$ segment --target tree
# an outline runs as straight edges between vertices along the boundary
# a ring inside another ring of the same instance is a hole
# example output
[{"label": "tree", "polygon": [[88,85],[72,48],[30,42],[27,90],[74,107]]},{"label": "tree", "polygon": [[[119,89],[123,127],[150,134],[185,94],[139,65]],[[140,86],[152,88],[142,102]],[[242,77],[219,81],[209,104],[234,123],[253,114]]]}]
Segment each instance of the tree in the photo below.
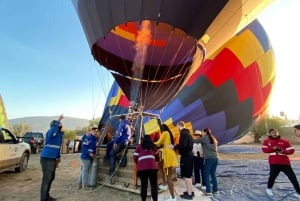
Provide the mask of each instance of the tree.
[{"label": "tree", "polygon": [[21,137],[27,132],[32,129],[26,124],[24,123],[20,123],[18,124],[14,124],[11,128],[12,131],[16,136]]},{"label": "tree", "polygon": [[269,129],[272,128],[277,128],[280,134],[282,130],[282,126],[285,126],[287,121],[279,117],[273,116],[268,115],[270,114],[266,114],[263,118],[252,127],[252,131],[254,134],[254,143],[261,143],[260,140],[260,139],[263,135],[267,134]]},{"label": "tree", "polygon": [[75,130],[73,130],[63,129],[64,133],[64,139],[71,140],[77,139],[76,138],[77,134]]},{"label": "tree", "polygon": [[90,120],[88,126],[80,128],[77,128],[74,130],[77,136],[83,136],[88,130],[88,128],[90,128],[94,126],[98,127],[99,121],[100,123],[100,118],[95,118],[97,119]]},{"label": "tree", "polygon": [[95,118],[97,119],[90,120],[89,123],[89,127],[97,126],[97,128],[100,121],[100,118]]}]

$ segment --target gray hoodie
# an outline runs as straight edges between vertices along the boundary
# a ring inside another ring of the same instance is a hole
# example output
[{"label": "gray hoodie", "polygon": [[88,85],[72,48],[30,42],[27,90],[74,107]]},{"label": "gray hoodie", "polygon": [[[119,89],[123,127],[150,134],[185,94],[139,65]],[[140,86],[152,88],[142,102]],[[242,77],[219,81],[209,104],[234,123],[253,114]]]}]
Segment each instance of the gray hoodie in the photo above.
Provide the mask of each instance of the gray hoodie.
[{"label": "gray hoodie", "polygon": [[218,158],[217,145],[218,144],[212,144],[211,145],[210,140],[208,135],[204,135],[204,136],[198,139],[193,139],[194,143],[201,143],[203,150],[204,158],[207,159],[214,158]]}]

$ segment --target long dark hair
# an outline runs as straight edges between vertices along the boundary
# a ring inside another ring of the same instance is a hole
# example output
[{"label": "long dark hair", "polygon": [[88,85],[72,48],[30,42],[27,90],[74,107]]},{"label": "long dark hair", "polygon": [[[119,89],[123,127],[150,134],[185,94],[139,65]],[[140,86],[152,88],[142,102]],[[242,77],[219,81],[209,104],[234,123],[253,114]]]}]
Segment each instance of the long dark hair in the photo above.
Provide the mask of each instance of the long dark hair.
[{"label": "long dark hair", "polygon": [[142,140],[141,145],[144,150],[151,150],[155,149],[155,146],[150,137],[150,135],[144,135],[143,139]]},{"label": "long dark hair", "polygon": [[203,130],[208,136],[211,144],[218,144],[218,142],[216,138],[212,133],[211,129],[207,128],[206,128]]},{"label": "long dark hair", "polygon": [[174,145],[175,141],[174,143],[174,138],[172,133],[169,128],[166,124],[162,124],[160,128],[162,132],[165,131],[167,131],[169,133],[171,144]]}]

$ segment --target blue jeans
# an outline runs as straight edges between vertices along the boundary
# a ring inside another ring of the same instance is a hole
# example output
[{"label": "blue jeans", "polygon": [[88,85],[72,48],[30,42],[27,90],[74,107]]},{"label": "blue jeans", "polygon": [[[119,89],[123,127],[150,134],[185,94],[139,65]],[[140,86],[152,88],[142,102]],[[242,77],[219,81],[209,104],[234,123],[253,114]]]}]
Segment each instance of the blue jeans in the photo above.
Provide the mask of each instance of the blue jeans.
[{"label": "blue jeans", "polygon": [[119,143],[117,144],[117,148],[115,149],[113,149],[113,146],[114,142],[112,141],[107,144],[106,157],[108,158],[109,156],[110,161],[110,165],[109,174],[110,176],[114,173],[115,169],[116,158],[116,154],[122,150],[122,149],[126,147],[126,145],[121,143]]},{"label": "blue jeans", "polygon": [[114,142],[113,141],[109,141],[111,142],[107,143],[107,146],[105,158],[108,159],[109,159],[110,155],[110,150],[111,152]]},{"label": "blue jeans", "polygon": [[47,200],[49,196],[49,192],[51,188],[51,185],[54,179],[55,179],[56,163],[56,159],[50,158],[45,158],[41,157],[40,160],[40,161],[42,168],[43,175],[42,180],[40,195],[40,199],[41,201],[45,201]]},{"label": "blue jeans", "polygon": [[84,187],[82,188],[88,187],[88,179],[90,171],[91,164],[91,160],[89,159],[81,159],[82,161],[82,167],[81,172],[78,179],[78,185]]},{"label": "blue jeans", "polygon": [[[213,192],[219,191],[218,190],[218,184],[216,176],[216,170],[218,163],[218,158],[211,158],[209,159],[205,159],[204,164],[204,175],[205,179],[206,191],[207,193],[211,193],[211,184],[212,182],[213,188]],[[211,183],[210,181],[210,176],[211,177]]]}]

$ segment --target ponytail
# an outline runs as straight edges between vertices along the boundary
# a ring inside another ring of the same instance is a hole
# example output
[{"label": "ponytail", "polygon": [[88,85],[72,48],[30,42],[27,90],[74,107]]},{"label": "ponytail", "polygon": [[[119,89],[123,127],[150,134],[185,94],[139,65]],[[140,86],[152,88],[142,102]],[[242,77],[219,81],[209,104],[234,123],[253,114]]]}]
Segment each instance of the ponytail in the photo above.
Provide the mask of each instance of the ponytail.
[{"label": "ponytail", "polygon": [[162,124],[161,127],[161,131],[164,132],[162,131],[167,131],[169,134],[170,140],[172,145],[176,144],[175,143],[173,135],[169,128],[166,124]]},{"label": "ponytail", "polygon": [[208,136],[211,144],[216,144],[217,146],[218,142],[214,135],[212,134],[211,129],[207,128],[206,128],[203,130]]}]

